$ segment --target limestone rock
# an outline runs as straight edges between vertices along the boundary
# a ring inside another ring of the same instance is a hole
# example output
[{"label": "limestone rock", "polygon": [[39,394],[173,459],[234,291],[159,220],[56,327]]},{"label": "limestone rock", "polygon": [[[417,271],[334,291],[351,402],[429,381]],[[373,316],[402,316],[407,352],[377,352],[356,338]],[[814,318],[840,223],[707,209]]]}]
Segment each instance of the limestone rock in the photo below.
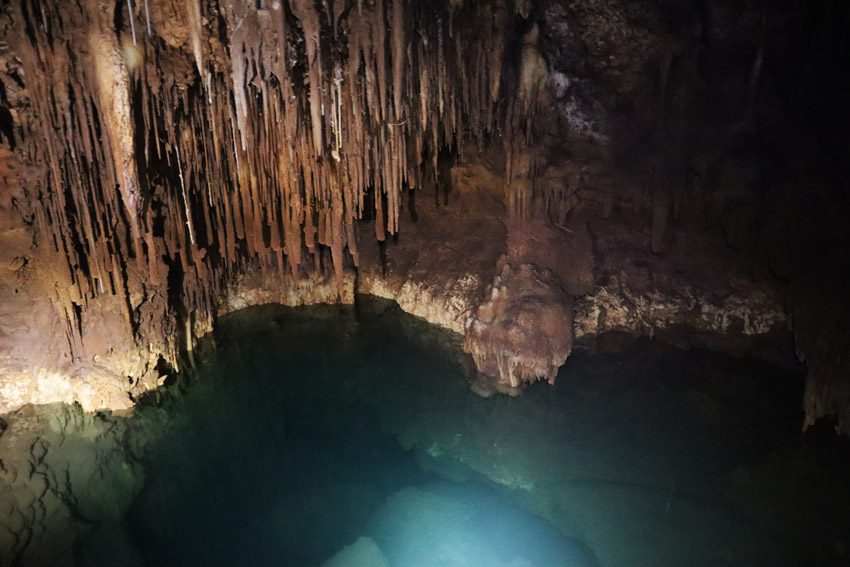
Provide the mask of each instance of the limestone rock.
[{"label": "limestone rock", "polygon": [[368,537],[360,537],[352,544],[348,546],[328,560],[322,564],[322,567],[390,567],[388,562],[374,540]]},{"label": "limestone rock", "polygon": [[463,348],[472,355],[478,369],[480,381],[476,391],[486,391],[487,386],[504,393],[518,394],[527,383],[544,379],[553,384],[558,370],[570,354],[572,346],[572,313],[571,302],[552,275],[546,272],[540,272],[534,265],[524,264],[514,267],[506,262],[489,290],[489,299],[480,305],[469,323]]}]

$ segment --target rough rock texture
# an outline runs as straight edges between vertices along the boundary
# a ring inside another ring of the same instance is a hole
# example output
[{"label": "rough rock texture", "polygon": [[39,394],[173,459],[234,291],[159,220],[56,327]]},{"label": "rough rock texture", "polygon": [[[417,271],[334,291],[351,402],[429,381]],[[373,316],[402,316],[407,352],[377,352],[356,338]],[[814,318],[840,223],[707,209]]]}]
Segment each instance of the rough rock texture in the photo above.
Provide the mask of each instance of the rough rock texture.
[{"label": "rough rock texture", "polygon": [[[21,348],[44,351],[61,341],[67,352],[58,353],[45,371],[31,364],[28,382],[19,372],[3,373],[0,412],[30,401],[80,401],[87,409],[126,407],[134,394],[156,385],[161,361],[176,367],[199,333],[210,329],[220,305],[226,310],[253,302],[351,300],[350,270],[360,263],[355,221],[365,215],[374,219],[374,238],[380,241],[397,234],[402,195],[436,173],[442,147],[460,151],[469,140],[481,142],[499,127],[527,135],[536,89],[514,104],[508,80],[522,64],[504,56],[509,44],[525,32],[527,13],[500,2],[475,3],[389,1],[318,3],[307,0],[267,3],[221,1],[177,3],[153,0],[125,4],[90,0],[74,3],[6,3],[0,8],[3,130],[3,213],[11,212],[27,236],[14,257],[38,256],[40,285],[32,294],[45,316],[34,325],[44,331]],[[333,272],[337,292],[306,289]],[[37,384],[47,375],[67,378],[64,384]],[[245,273],[264,282],[259,286],[239,278]],[[5,315],[11,336],[20,325]],[[15,315],[30,304],[23,301],[12,305]],[[291,290],[268,282],[296,282]]]},{"label": "rough rock texture", "polygon": [[679,326],[698,332],[715,333],[719,335],[735,335],[752,336],[787,330],[789,321],[781,305],[769,291],[748,286],[743,290],[718,299],[714,294],[706,295],[688,286],[683,286],[673,290],[663,290],[658,288],[638,293],[615,279],[581,299],[576,308],[575,332],[577,337],[594,335],[613,330],[652,335],[657,332]]},{"label": "rough rock texture", "polygon": [[668,234],[659,253],[651,253],[653,221],[647,217],[641,225],[628,220],[628,211],[613,211],[607,220],[579,213],[589,228],[599,260],[596,269],[594,290],[581,298],[576,306],[576,335],[598,334],[607,330],[621,330],[651,335],[674,328],[687,328],[696,333],[743,337],[789,333],[790,321],[784,307],[782,290],[768,277],[754,277],[751,265],[743,255],[731,257],[719,230],[682,218],[674,225],[675,233]]},{"label": "rough rock texture", "polygon": [[288,306],[294,306],[337,303],[350,304],[354,303],[355,289],[355,275],[351,272],[346,272],[343,276],[341,289],[338,279],[314,273],[304,278],[295,278],[288,274],[264,274],[255,272],[240,276],[228,291],[216,311],[218,316],[249,307],[273,303]]},{"label": "rough rock texture", "polygon": [[[14,414],[14,424],[0,439],[4,457],[0,461],[0,549],[0,561],[4,565],[52,565],[60,557],[69,565],[74,564],[74,558],[92,564],[138,564],[140,560],[120,525],[136,493],[142,488],[143,476],[141,468],[131,457],[116,430],[125,427],[120,418],[86,414],[78,407],[30,406]],[[79,547],[79,542],[87,537],[101,540],[101,545]],[[102,557],[99,553],[114,553],[112,557]]]},{"label": "rough rock texture", "polygon": [[549,272],[541,272],[531,264],[512,265],[506,262],[488,290],[488,299],[479,305],[468,325],[463,348],[472,355],[479,373],[479,378],[472,387],[484,395],[490,389],[515,395],[528,383],[543,379],[553,384],[558,370],[570,354],[572,346],[572,303],[557,281]]},{"label": "rough rock texture", "polygon": [[[847,208],[839,198],[846,168],[844,121],[848,51],[841,23],[847,7],[828,3],[602,1],[416,2],[410,0],[246,2],[227,0],[85,2],[6,2],[0,8],[0,223],[4,263],[0,274],[0,412],[28,401],[80,401],[87,409],[127,407],[141,392],[159,384],[162,365],[175,366],[221,311],[261,302],[351,301],[351,289],[396,298],[405,309],[461,333],[497,275],[499,258],[546,273],[577,302],[579,335],[613,328],[650,333],[675,326],[745,337],[782,327],[786,283],[798,288],[813,269],[846,261]],[[806,420],[847,412],[846,375],[832,327],[808,325],[797,335],[799,355],[812,367]],[[788,305],[801,321],[817,320],[822,306]],[[448,159],[460,159],[449,182]]]},{"label": "rough rock texture", "polygon": [[[6,168],[0,200],[0,413],[5,413],[29,403],[44,404],[57,402],[78,403],[89,412],[103,408],[122,410],[132,407],[134,395],[156,386],[159,377],[156,368],[159,357],[169,351],[160,344],[155,347],[135,339],[128,323],[128,308],[123,298],[116,295],[104,295],[92,298],[85,310],[66,312],[60,307],[72,289],[62,268],[53,261],[55,257],[43,247],[35,246],[31,229],[20,216],[21,190],[28,170],[11,154],[3,157]],[[163,300],[160,294],[145,299],[137,308],[137,314],[143,318],[153,305],[162,306]]]},{"label": "rough rock texture", "polygon": [[[746,262],[730,263],[721,233],[701,226],[677,227],[683,238],[670,238],[664,253],[653,254],[648,249],[652,220],[637,223],[621,210],[605,218],[596,205],[577,200],[573,211],[561,223],[548,220],[544,214],[524,220],[508,212],[512,203],[500,162],[492,154],[468,156],[451,170],[453,175],[420,190],[414,214],[401,219],[399,240],[387,242],[382,263],[378,249],[364,247],[356,290],[395,300],[406,311],[465,336],[464,349],[472,354],[481,378],[472,384],[482,395],[498,391],[517,393],[521,388],[520,373],[527,380],[552,379],[569,352],[573,336],[586,337],[613,330],[668,339],[678,344],[694,343],[741,352],[752,351],[755,340],[771,337],[782,342],[789,331],[781,297],[766,279],[755,280],[748,274]],[[471,209],[478,212],[474,226],[465,219]],[[504,295],[492,297],[493,289],[504,289]]]},{"label": "rough rock texture", "polygon": [[407,312],[461,334],[465,333],[473,309],[484,295],[486,287],[495,275],[498,260],[505,250],[506,229],[504,223],[503,178],[482,163],[475,161],[457,165],[418,191],[418,199],[404,203],[408,215],[401,220],[399,237],[380,246],[362,246],[363,261],[358,276],[357,291],[395,300]]}]

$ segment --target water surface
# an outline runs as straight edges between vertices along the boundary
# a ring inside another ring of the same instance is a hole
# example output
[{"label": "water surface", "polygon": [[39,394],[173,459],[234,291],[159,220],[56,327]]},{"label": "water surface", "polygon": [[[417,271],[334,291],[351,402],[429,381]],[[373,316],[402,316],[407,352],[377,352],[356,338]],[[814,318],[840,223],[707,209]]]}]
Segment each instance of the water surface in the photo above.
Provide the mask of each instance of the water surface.
[{"label": "water surface", "polygon": [[799,434],[802,376],[758,361],[613,335],[579,345],[552,387],[541,383],[520,397],[479,398],[468,389],[456,337],[403,314],[390,303],[362,298],[357,308],[332,306],[292,309],[269,305],[227,315],[196,354],[197,368],[145,399],[133,417],[120,423],[120,447],[139,482],[122,484],[131,502],[119,516],[100,521],[69,554],[78,564],[359,566],[640,566],[841,565],[848,540],[847,449],[824,436]]}]

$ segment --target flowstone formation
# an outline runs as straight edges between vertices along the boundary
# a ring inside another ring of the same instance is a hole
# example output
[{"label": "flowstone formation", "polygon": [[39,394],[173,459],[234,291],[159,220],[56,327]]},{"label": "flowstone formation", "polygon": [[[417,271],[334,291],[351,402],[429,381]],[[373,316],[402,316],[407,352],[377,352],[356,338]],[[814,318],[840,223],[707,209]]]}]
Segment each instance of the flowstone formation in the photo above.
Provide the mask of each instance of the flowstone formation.
[{"label": "flowstone formation", "polygon": [[532,264],[523,264],[515,267],[506,262],[490,288],[490,298],[478,307],[468,326],[464,348],[472,355],[479,373],[479,379],[473,383],[473,389],[483,395],[497,391],[517,395],[527,383],[543,379],[554,384],[557,372],[571,352],[572,342],[572,306],[569,298],[551,273],[539,272]]}]

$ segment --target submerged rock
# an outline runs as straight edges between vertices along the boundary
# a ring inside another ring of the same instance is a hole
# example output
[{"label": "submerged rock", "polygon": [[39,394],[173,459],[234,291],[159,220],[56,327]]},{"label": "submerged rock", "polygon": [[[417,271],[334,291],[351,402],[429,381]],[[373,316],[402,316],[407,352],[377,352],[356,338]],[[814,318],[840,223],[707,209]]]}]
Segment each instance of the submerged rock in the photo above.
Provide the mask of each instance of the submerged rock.
[{"label": "submerged rock", "polygon": [[80,564],[131,564],[130,554],[121,552],[127,563],[101,561],[88,555],[100,549],[100,544],[83,545],[89,536],[94,535],[117,549],[129,549],[119,524],[144,483],[144,473],[127,452],[123,444],[126,420],[102,414],[94,415],[84,413],[80,407],[55,404],[47,406],[28,406],[8,416],[8,430],[0,442],[0,565],[57,565],[74,563],[77,554],[85,555]]},{"label": "submerged rock", "polygon": [[434,567],[458,567],[487,565],[491,567],[582,567],[596,565],[588,549],[580,542],[564,537],[545,521],[511,504],[496,493],[480,486],[434,483],[421,487],[406,488],[391,496],[375,518],[373,535],[390,564],[401,566]]},{"label": "submerged rock", "polygon": [[389,567],[389,564],[378,546],[373,539],[366,537],[361,537],[352,544],[346,547],[327,561],[323,563],[321,567]]}]

